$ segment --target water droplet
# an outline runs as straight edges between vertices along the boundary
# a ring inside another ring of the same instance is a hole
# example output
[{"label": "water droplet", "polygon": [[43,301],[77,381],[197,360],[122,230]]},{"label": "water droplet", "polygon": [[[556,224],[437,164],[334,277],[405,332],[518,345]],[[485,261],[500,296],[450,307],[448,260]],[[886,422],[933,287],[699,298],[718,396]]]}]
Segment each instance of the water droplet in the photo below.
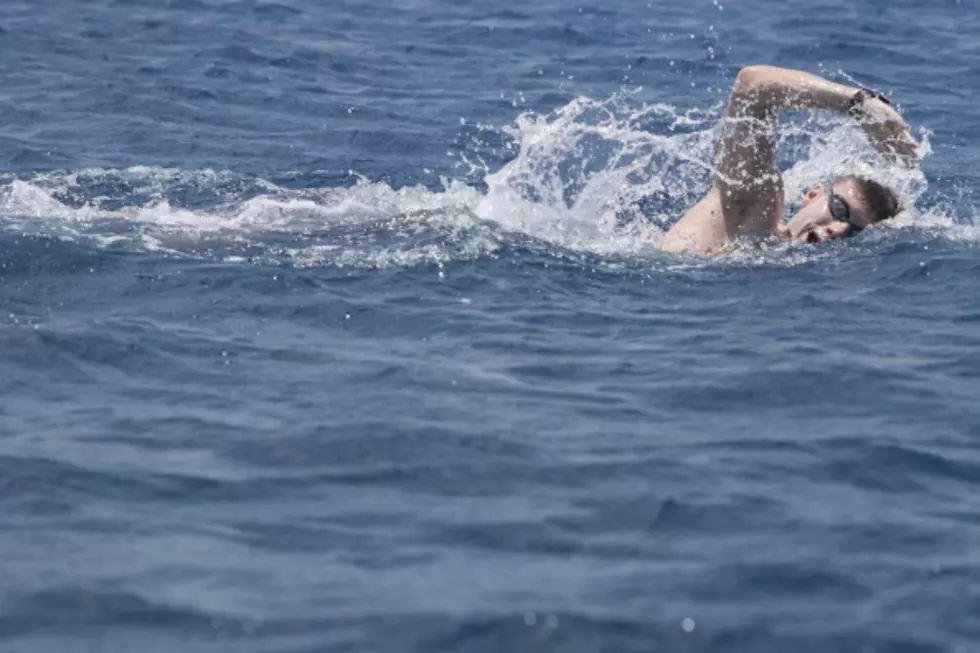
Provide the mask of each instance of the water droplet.
[{"label": "water droplet", "polygon": [[682,620],[681,625],[684,631],[688,633],[693,632],[696,626],[695,621],[689,617]]},{"label": "water droplet", "polygon": [[532,612],[527,612],[524,616],[524,621],[527,626],[534,626],[537,622],[536,615]]}]

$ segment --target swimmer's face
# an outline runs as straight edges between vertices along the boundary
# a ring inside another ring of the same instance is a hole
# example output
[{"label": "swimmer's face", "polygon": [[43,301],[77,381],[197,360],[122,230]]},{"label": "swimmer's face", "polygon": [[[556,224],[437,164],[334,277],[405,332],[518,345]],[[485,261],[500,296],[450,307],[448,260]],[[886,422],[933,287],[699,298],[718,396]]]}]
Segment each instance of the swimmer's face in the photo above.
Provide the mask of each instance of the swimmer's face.
[{"label": "swimmer's face", "polygon": [[872,220],[857,184],[853,180],[847,179],[839,181],[828,187],[819,184],[813,187],[803,196],[799,211],[791,217],[782,230],[794,243],[817,243],[847,236],[872,224]]}]

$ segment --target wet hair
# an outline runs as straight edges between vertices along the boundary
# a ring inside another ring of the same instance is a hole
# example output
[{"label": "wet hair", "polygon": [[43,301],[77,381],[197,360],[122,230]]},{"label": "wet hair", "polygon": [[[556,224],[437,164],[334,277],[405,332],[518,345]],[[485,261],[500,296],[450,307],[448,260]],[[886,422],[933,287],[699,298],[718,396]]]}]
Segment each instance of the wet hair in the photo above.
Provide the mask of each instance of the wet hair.
[{"label": "wet hair", "polygon": [[897,196],[892,190],[880,183],[871,179],[854,175],[848,175],[838,179],[837,181],[853,181],[858,187],[861,196],[865,203],[873,223],[880,222],[896,215],[901,209]]}]

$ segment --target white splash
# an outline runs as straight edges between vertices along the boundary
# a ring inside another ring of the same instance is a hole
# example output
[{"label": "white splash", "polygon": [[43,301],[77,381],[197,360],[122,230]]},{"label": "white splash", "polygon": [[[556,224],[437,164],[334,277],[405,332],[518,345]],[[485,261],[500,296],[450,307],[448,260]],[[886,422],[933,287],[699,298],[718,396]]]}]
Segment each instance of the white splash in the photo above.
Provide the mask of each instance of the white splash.
[{"label": "white splash", "polygon": [[[0,180],[0,229],[83,240],[96,246],[170,252],[177,255],[240,258],[245,247],[264,252],[257,260],[303,265],[330,265],[364,267],[404,266],[472,259],[492,255],[515,238],[540,242],[547,246],[622,260],[654,256],[662,231],[707,189],[712,175],[713,128],[720,110],[680,112],[669,105],[643,103],[624,92],[602,101],[581,97],[547,115],[524,113],[503,131],[512,145],[511,159],[498,169],[476,163],[486,191],[446,178],[436,190],[422,186],[396,188],[362,178],[350,187],[293,190],[226,171],[134,167],[122,170],[96,168]],[[885,166],[855,128],[836,118],[818,117],[785,126],[781,147],[799,160],[785,172],[787,199],[792,202],[812,184],[847,172],[873,176],[900,190],[904,206],[913,207],[927,187],[921,171]],[[960,237],[977,238],[976,227],[955,225],[940,209],[926,215],[907,210],[896,222],[956,230]],[[190,190],[204,208],[178,206],[181,195]],[[929,152],[928,134],[923,134],[923,153]],[[792,265],[801,258],[794,254],[784,261]]]}]

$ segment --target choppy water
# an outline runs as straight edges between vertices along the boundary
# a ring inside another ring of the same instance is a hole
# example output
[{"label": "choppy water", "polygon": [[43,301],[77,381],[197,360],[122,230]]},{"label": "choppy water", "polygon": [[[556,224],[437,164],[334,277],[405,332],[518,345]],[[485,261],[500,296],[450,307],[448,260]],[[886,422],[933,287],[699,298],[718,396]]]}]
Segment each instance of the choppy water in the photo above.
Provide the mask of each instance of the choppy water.
[{"label": "choppy water", "polygon": [[[439,3],[4,0],[0,25],[0,651],[461,651],[972,651],[980,649],[980,446],[980,260],[977,216],[980,13],[973,2],[695,2],[683,4]],[[780,147],[791,195],[838,172],[872,172],[899,186],[908,209],[893,227],[827,246],[750,251],[709,260],[658,253],[655,240],[710,183],[711,132],[737,68],[750,62],[799,67],[891,91],[928,151],[920,172],[884,168],[852,127],[832,116],[791,116]]]}]

